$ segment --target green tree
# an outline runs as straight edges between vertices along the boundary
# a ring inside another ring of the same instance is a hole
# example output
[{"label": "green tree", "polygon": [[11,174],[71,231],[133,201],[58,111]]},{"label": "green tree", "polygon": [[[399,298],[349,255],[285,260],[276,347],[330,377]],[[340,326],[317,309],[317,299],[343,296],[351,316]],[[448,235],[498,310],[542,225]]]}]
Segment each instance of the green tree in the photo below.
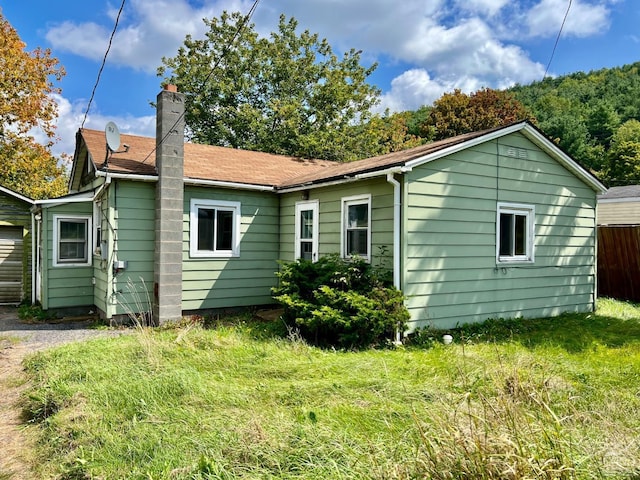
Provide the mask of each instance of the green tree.
[{"label": "green tree", "polygon": [[[50,151],[55,135],[55,120],[57,116],[57,106],[51,94],[60,92],[54,86],[53,80],[60,80],[65,73],[56,58],[52,58],[49,50],[36,49],[32,52],[27,52],[17,32],[0,13],[0,184],[34,198],[43,198],[62,195],[66,192],[66,181],[64,169]],[[30,133],[34,129],[41,129],[49,140],[44,146],[37,143]]]},{"label": "green tree", "polygon": [[608,154],[608,167],[606,171],[606,180],[611,186],[636,184],[640,183],[640,121],[633,119],[623,123],[613,136]]},{"label": "green tree", "polygon": [[439,140],[462,134],[506,125],[527,119],[532,120],[533,116],[513,95],[507,92],[484,88],[468,95],[457,89],[452,93],[446,93],[435,101],[427,119],[422,128],[422,135],[428,138],[432,135],[434,140]]},{"label": "green tree", "polygon": [[[265,38],[258,35],[253,24],[244,27],[237,39],[233,40],[243,20],[241,14],[224,12],[219,18],[205,19],[208,30],[204,39],[197,40],[188,35],[175,57],[164,58],[157,74],[164,77],[163,83],[173,83],[186,95],[185,118],[192,140],[196,142],[305,157],[338,160],[350,160],[375,154],[379,141],[362,140],[359,135],[384,134],[376,129],[353,127],[366,124],[372,119],[371,108],[379,102],[379,90],[365,81],[377,66],[364,67],[360,64],[361,53],[352,49],[338,57],[325,39],[306,31],[298,33],[296,20],[281,15],[277,31]],[[383,126],[375,121],[373,126]]]}]

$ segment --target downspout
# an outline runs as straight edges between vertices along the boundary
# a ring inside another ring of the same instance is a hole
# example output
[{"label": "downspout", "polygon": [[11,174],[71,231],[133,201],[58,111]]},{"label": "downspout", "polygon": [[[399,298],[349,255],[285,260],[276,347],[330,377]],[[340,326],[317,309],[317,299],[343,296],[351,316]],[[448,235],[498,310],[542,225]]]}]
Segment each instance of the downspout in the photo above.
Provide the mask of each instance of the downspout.
[{"label": "downspout", "polygon": [[[393,172],[388,172],[386,176],[387,182],[393,185],[394,192],[393,193],[394,204],[393,209],[393,277],[394,287],[399,290],[401,290],[400,261],[400,243],[401,239],[400,230],[401,198],[400,183],[395,178]],[[396,329],[396,343],[401,343],[401,338],[402,332],[398,329]]]},{"label": "downspout", "polygon": [[36,249],[36,243],[38,240],[35,228],[36,228],[35,212],[32,211],[31,214],[31,273],[31,303],[35,305],[36,301]]}]

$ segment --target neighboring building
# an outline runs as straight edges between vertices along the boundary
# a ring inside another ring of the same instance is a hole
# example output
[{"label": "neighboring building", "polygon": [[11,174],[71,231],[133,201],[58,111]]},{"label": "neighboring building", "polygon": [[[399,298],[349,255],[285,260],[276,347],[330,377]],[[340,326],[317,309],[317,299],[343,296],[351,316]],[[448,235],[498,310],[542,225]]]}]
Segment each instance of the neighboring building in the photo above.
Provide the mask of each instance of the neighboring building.
[{"label": "neighboring building", "polygon": [[153,310],[157,322],[178,318],[183,312],[272,304],[271,289],[277,282],[278,261],[314,260],[326,254],[359,255],[393,269],[395,285],[404,291],[411,316],[410,329],[425,325],[442,328],[499,317],[540,317],[592,309],[595,301],[596,195],[606,188],[530,124],[525,122],[457,137],[374,158],[344,164],[185,143],[183,139],[182,94],[164,90],[158,97],[158,131],[156,139],[122,135],[122,151],[108,152],[103,133],[85,129],[78,132],[68,198],[37,202],[42,234],[41,285],[38,296],[44,308],[96,307],[107,320],[132,310]]},{"label": "neighboring building", "polygon": [[32,223],[30,210],[35,201],[0,185],[0,304],[17,304],[25,300],[31,300],[32,285],[31,264],[32,253],[31,248],[31,231]]},{"label": "neighboring building", "polygon": [[605,193],[598,196],[598,206],[597,221],[598,225],[640,225],[640,185],[630,185],[628,186],[612,187]]}]

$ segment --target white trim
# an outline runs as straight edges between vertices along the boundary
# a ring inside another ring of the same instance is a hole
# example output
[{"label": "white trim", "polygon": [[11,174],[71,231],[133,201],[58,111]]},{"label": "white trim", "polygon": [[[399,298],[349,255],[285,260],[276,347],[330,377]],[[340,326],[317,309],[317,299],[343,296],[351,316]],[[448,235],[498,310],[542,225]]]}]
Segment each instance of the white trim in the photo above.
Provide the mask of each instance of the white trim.
[{"label": "white trim", "polygon": [[603,193],[607,191],[606,187],[576,162],[536,129],[527,122],[521,122],[516,124],[509,126],[443,149],[413,160],[406,162],[405,166],[413,168],[440,158],[469,148],[484,143],[491,141],[516,132],[520,132],[549,155],[562,164],[585,183],[598,193]]},{"label": "white trim", "polygon": [[[58,215],[53,215],[53,254],[52,263],[54,267],[67,267],[92,266],[92,252],[91,248],[92,244],[92,215],[70,215],[60,214]],[[59,226],[61,221],[66,221],[86,221],[86,233],[87,237],[85,242],[86,248],[86,262],[60,262],[58,259]]]},{"label": "white trim", "polygon": [[[241,217],[241,203],[234,201],[226,201],[206,199],[200,199],[192,198],[190,202],[190,218],[189,235],[190,257],[195,258],[227,258],[240,256],[240,239]],[[198,211],[200,208],[220,210],[223,211],[231,211],[233,215],[232,246],[231,250],[227,251],[217,251],[214,244],[214,250],[206,251],[198,249]]]},{"label": "white trim", "polygon": [[107,172],[98,170],[94,173],[98,177],[103,177],[119,179],[137,180],[147,182],[158,182],[158,175],[128,174],[112,172]]},{"label": "white trim", "polygon": [[340,253],[342,258],[346,258],[351,254],[346,251],[346,234],[347,222],[348,206],[353,205],[366,204],[368,209],[367,243],[367,255],[362,257],[369,261],[371,260],[371,246],[372,224],[371,194],[365,194],[361,195],[357,195],[341,198],[341,240]]},{"label": "white trim", "polygon": [[29,198],[19,193],[9,189],[0,185],[0,192],[2,192],[15,198],[23,201],[30,204],[30,205],[34,205],[35,204],[35,200]]},{"label": "white trim", "polygon": [[225,188],[229,188],[251,190],[272,192],[275,191],[275,188],[271,186],[239,183],[237,182],[231,182],[211,180],[206,180],[190,178],[185,177],[183,180],[185,185],[200,186],[211,186]]},{"label": "white trim", "polygon": [[295,243],[294,248],[295,260],[301,258],[301,250],[300,246],[301,242],[301,234],[300,215],[302,211],[312,210],[313,214],[312,235],[311,241],[312,245],[312,261],[314,262],[318,260],[319,233],[319,200],[311,200],[309,201],[304,201],[296,202],[295,207]]},{"label": "white trim", "polygon": [[[535,245],[535,205],[503,202],[498,202],[496,210],[496,265],[502,265],[516,263],[534,263],[535,259],[534,249]],[[502,213],[507,213],[525,216],[527,229],[525,255],[500,256],[500,217]]]}]

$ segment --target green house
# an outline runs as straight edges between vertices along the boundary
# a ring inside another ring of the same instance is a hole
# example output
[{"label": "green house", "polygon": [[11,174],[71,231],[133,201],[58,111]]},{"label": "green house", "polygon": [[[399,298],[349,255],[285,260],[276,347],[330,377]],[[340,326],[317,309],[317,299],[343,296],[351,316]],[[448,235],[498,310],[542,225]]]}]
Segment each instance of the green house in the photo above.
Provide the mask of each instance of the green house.
[{"label": "green house", "polygon": [[32,284],[31,267],[32,249],[31,233],[32,227],[30,210],[33,205],[34,201],[8,188],[0,186],[0,304],[18,304],[25,300],[31,300]]},{"label": "green house", "polygon": [[442,328],[499,317],[538,317],[593,309],[596,295],[596,196],[606,188],[528,122],[465,135],[387,155],[344,164],[295,158],[183,142],[182,95],[166,89],[158,97],[158,138],[123,135],[109,148],[103,131],[79,130],[70,182],[72,195],[55,201],[37,202],[41,249],[38,297],[44,308],[95,308],[106,320],[140,311],[151,311],[159,323],[187,313],[271,304],[279,261],[314,260],[326,254],[357,255],[392,269],[396,286],[403,290],[411,315],[410,330],[423,325]]}]

